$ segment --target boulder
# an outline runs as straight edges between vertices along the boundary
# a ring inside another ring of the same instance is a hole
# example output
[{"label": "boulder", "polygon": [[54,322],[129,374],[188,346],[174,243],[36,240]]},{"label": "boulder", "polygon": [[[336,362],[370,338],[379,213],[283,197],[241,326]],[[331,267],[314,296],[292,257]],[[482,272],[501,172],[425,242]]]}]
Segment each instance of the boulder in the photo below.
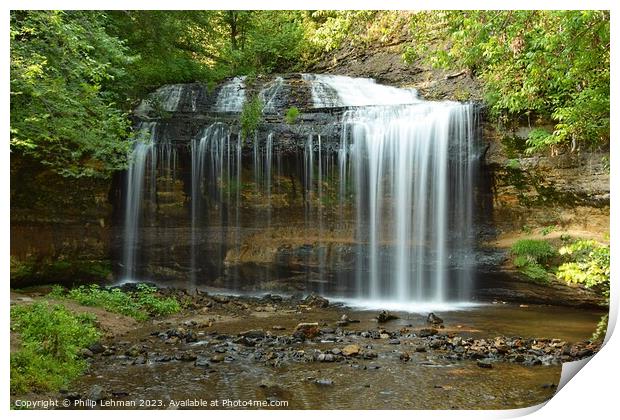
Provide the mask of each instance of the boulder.
[{"label": "boulder", "polygon": [[360,352],[360,346],[356,344],[351,344],[344,347],[341,352],[346,357],[353,357],[357,356]]},{"label": "boulder", "polygon": [[426,322],[431,325],[439,325],[444,323],[443,319],[442,319],[433,313],[429,313],[427,317]]},{"label": "boulder", "polygon": [[315,337],[320,334],[319,324],[315,322],[316,323],[301,323],[296,326],[293,335],[294,337],[304,339],[311,339]]},{"label": "boulder", "polygon": [[106,398],[107,397],[107,393],[103,387],[99,385],[93,385],[90,389],[88,395],[89,399],[96,401],[100,401]]},{"label": "boulder", "polygon": [[92,353],[97,354],[103,353],[106,349],[100,342],[97,342],[88,347],[88,348]]},{"label": "boulder", "polygon": [[210,360],[210,361],[215,363],[219,363],[223,361],[224,361],[225,357],[223,354],[218,353],[218,354],[213,355]]},{"label": "boulder", "polygon": [[311,295],[307,296],[305,300],[303,301],[305,305],[312,307],[319,308],[325,308],[329,306],[329,301],[325,298],[315,294],[309,294]]},{"label": "boulder", "polygon": [[378,315],[376,318],[379,323],[383,323],[387,322],[391,320],[398,319],[398,317],[385,310],[382,310]]},{"label": "boulder", "polygon": [[95,355],[93,353],[90,349],[86,348],[84,348],[80,350],[80,355],[84,358],[91,358]]},{"label": "boulder", "polygon": [[420,337],[429,337],[437,334],[438,332],[438,330],[434,328],[424,328],[419,330],[418,335]]}]

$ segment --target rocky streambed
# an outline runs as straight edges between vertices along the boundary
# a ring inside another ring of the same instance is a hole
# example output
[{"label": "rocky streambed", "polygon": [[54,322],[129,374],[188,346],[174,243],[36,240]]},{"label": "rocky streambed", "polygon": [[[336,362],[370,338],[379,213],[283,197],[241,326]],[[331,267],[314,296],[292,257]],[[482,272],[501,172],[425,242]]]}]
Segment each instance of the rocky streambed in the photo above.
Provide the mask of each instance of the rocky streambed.
[{"label": "rocky streambed", "polygon": [[[354,309],[316,295],[285,297],[273,295],[259,297],[212,295],[202,291],[191,295],[180,290],[162,290],[184,302],[186,309],[180,314],[116,331],[113,325],[108,325],[106,339],[82,353],[90,362],[90,370],[70,388],[62,391],[59,397],[70,400],[74,408],[84,408],[84,401],[97,401],[88,407],[119,408],[118,404],[139,408],[203,408],[418,409],[505,409],[535,405],[549,399],[555,391],[561,372],[561,363],[589,356],[598,351],[598,345],[586,341],[594,329],[600,313],[592,311],[553,307],[499,304],[450,313],[420,314]],[[550,329],[557,331],[556,335],[539,336]],[[510,329],[503,322],[512,319]],[[571,330],[561,328],[570,322]]]}]

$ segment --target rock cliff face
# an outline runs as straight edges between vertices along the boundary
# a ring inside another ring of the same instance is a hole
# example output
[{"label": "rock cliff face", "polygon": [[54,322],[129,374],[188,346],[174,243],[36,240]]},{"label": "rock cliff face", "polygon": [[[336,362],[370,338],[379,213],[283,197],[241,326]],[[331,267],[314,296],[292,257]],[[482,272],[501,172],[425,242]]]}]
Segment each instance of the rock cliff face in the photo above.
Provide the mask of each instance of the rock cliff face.
[{"label": "rock cliff face", "polygon": [[110,259],[110,239],[113,207],[110,192],[111,182],[104,180],[64,179],[34,162],[12,156],[11,164],[11,285],[17,287],[39,283],[85,281],[98,281],[112,278],[112,263]]},{"label": "rock cliff face", "polygon": [[[328,281],[335,272],[349,272],[350,282],[354,282],[355,233],[348,204],[338,203],[338,153],[342,131],[341,117],[347,108],[316,108],[312,102],[312,84],[301,73],[280,76],[230,80],[211,90],[200,84],[162,86],[135,110],[136,129],[150,130],[162,147],[146,158],[165,162],[145,180],[139,230],[140,245],[136,252],[138,276],[186,284],[194,272],[211,279],[210,285],[230,287],[229,279],[234,277],[238,289],[255,290],[276,286],[294,291],[306,288],[309,283]],[[111,181],[71,181],[69,188],[66,181],[45,173],[40,167],[12,159],[11,236],[12,286],[51,280],[73,282],[122,276],[124,270],[127,174],[119,174]],[[604,154],[576,154],[513,160],[505,135],[482,121],[486,153],[480,167],[481,176],[476,191],[476,233],[479,265],[488,273],[501,268],[511,242],[531,230],[553,225],[559,231],[602,239],[609,226],[609,173]],[[402,67],[397,48],[374,52],[371,59],[342,55],[328,71],[367,77],[402,86],[417,86],[431,98],[452,99],[479,98],[479,86],[467,74],[435,73]],[[205,156],[219,157],[228,177],[206,186],[204,218],[196,218],[196,209],[190,199],[196,186],[191,163],[200,141],[216,123],[226,124],[227,134],[216,154],[211,148]],[[253,140],[241,140],[239,91],[247,98],[259,95],[264,105],[262,120]],[[266,164],[275,175],[268,181],[255,171],[266,171]],[[294,121],[287,121],[286,114],[294,107],[300,111]],[[317,181],[316,156],[324,163]],[[266,219],[274,220],[268,231],[260,227]],[[239,230],[221,228],[234,220]],[[318,211],[325,224],[314,223]],[[313,178],[313,189],[303,184]],[[239,174],[236,186],[231,173]],[[481,282],[488,291],[494,285]],[[557,300],[570,301],[565,294]],[[510,295],[497,290],[496,296]],[[216,196],[221,205],[213,206]],[[481,291],[480,296],[494,295]]]},{"label": "rock cliff face", "polygon": [[[231,287],[231,278],[236,279],[234,287],[249,290],[274,288],[293,290],[318,289],[323,281],[334,293],[347,290],[355,280],[356,254],[364,253],[369,244],[356,241],[355,210],[348,190],[353,187],[342,184],[341,144],[344,126],[341,119],[352,110],[332,101],[330,87],[320,83],[311,75],[292,74],[252,80],[232,79],[210,91],[199,85],[179,85],[165,86],[154,93],[138,107],[135,114],[137,131],[148,128],[156,145],[145,158],[147,180],[144,185],[138,240],[134,243],[136,266],[129,271],[132,276],[184,283],[190,278],[200,284],[206,278],[211,285]],[[242,109],[240,96],[246,100],[258,95],[264,104],[261,122],[255,134],[249,138],[240,137],[239,113]],[[111,249],[117,250],[112,260],[119,261],[118,274],[123,277],[125,257],[119,251],[127,248],[123,207],[127,199],[114,202],[117,208]],[[476,206],[483,206],[489,196],[486,183],[477,192]],[[113,196],[122,198],[128,187],[119,183]],[[319,90],[326,104],[313,102],[313,90]],[[292,108],[300,112],[292,121],[286,117]],[[195,178],[209,173],[205,182]],[[340,281],[330,281],[337,273]],[[483,149],[479,147],[475,152],[479,156]],[[385,244],[380,252],[388,252]],[[474,212],[478,217],[484,210]]]}]

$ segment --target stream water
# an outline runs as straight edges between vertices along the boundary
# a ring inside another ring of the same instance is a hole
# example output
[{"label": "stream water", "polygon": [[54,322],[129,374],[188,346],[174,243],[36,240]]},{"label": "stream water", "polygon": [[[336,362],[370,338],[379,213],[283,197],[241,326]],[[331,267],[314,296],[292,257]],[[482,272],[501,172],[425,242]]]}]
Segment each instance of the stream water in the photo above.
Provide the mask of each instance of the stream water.
[{"label": "stream water", "polygon": [[[561,365],[527,366],[513,363],[493,362],[493,369],[481,369],[473,360],[447,360],[439,351],[417,352],[415,344],[402,339],[397,347],[382,339],[367,342],[379,356],[373,360],[353,359],[343,363],[297,362],[291,361],[276,365],[264,360],[264,354],[277,354],[291,345],[284,344],[266,348],[254,348],[239,344],[234,339],[240,331],[255,330],[273,330],[274,324],[290,333],[298,322],[316,322],[329,326],[344,313],[360,322],[353,327],[359,331],[377,328],[376,311],[361,311],[348,308],[326,308],[304,313],[294,311],[254,312],[250,315],[221,319],[209,327],[199,328],[199,340],[193,343],[168,345],[151,333],[186,324],[191,319],[199,326],[206,320],[218,318],[210,314],[179,318],[148,326],[131,333],[123,339],[147,349],[146,360],[138,362],[133,358],[120,355],[94,361],[89,374],[80,380],[78,386],[86,392],[94,385],[102,386],[117,396],[111,399],[129,401],[152,400],[162,405],[149,408],[167,407],[171,401],[201,400],[286,401],[292,409],[504,409],[525,407],[541,403],[552,397],[561,374]],[[525,308],[502,304],[481,306],[474,311],[441,312],[446,324],[445,333],[468,337],[492,337],[497,334],[530,337],[551,336],[570,342],[586,339],[596,324],[599,314],[585,311],[578,313],[570,309],[539,306]],[[190,352],[213,354],[214,350],[223,356],[223,363],[209,363],[207,367],[191,362],[176,361],[158,362],[160,355],[172,352]],[[381,325],[388,330],[426,327],[425,317],[407,312],[395,312],[401,318]],[[321,340],[292,346],[305,354],[345,346],[341,341]],[[404,363],[399,356],[406,351],[412,358]],[[315,382],[322,379],[331,380],[331,385],[320,385]],[[220,339],[222,333],[233,339]]]}]

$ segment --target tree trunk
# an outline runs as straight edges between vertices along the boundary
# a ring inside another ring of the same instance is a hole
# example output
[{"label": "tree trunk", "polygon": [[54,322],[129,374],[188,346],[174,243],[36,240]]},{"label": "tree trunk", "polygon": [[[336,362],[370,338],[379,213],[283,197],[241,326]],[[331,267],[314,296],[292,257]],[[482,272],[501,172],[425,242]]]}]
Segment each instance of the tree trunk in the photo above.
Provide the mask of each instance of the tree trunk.
[{"label": "tree trunk", "polygon": [[237,12],[235,11],[228,11],[229,20],[230,28],[230,36],[231,46],[232,50],[237,50],[238,46],[237,45],[237,38],[238,34],[237,23]]}]

